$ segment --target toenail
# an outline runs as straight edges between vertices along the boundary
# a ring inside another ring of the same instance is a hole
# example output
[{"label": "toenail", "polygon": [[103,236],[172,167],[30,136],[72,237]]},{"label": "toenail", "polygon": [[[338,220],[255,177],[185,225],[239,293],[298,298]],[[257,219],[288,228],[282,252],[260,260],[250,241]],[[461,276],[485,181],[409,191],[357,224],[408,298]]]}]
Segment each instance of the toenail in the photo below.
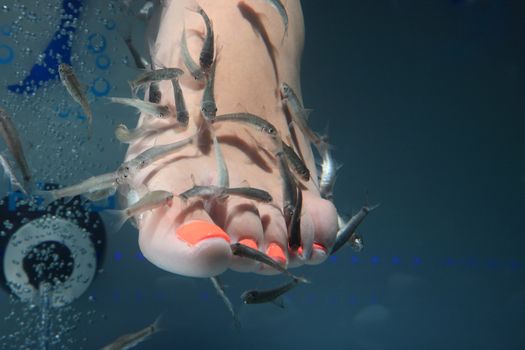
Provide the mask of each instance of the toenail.
[{"label": "toenail", "polygon": [[237,242],[239,243],[254,249],[258,249],[258,247],[256,241],[250,238],[244,238],[246,239],[242,239],[239,241]]},{"label": "toenail", "polygon": [[315,242],[313,244],[313,249],[320,253],[325,254],[325,256],[327,252],[327,248],[323,245],[319,243]]},{"label": "toenail", "polygon": [[283,250],[278,244],[274,243],[270,243],[267,250],[266,254],[270,256],[273,259],[284,265],[284,263],[285,265],[287,260]]},{"label": "toenail", "polygon": [[180,225],[176,231],[177,236],[181,239],[187,242],[192,245],[194,245],[205,239],[214,238],[221,238],[225,240],[229,243],[230,239],[228,235],[221,228],[214,224],[201,220],[194,220]]}]

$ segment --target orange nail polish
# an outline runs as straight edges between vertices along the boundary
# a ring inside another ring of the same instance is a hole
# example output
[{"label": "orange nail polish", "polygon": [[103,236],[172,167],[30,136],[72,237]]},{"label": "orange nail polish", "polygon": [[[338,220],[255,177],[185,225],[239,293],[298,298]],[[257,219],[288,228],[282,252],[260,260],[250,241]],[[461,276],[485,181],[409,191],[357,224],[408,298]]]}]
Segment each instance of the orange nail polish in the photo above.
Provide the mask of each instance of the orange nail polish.
[{"label": "orange nail polish", "polygon": [[327,252],[327,248],[323,245],[319,243],[314,242],[313,244],[313,248],[317,250],[322,251],[325,255]]},{"label": "orange nail polish", "polygon": [[239,243],[247,246],[254,249],[258,249],[258,247],[256,241],[250,238],[244,238],[237,242]]},{"label": "orange nail polish", "polygon": [[270,243],[267,250],[266,254],[270,256],[273,259],[284,265],[284,263],[285,265],[287,260],[283,250],[278,244],[274,243]]},{"label": "orange nail polish", "polygon": [[221,228],[214,224],[206,221],[200,220],[195,220],[182,224],[176,231],[176,235],[181,239],[189,243],[190,244],[194,245],[205,239],[214,238],[221,238],[225,240],[229,243],[231,238]]}]

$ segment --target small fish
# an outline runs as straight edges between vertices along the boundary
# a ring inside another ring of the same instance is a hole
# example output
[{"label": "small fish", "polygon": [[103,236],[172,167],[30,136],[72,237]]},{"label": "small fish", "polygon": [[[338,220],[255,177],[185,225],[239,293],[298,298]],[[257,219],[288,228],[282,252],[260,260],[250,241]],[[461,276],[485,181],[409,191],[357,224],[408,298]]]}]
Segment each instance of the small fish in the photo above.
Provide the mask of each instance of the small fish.
[{"label": "small fish", "polygon": [[349,240],[354,232],[370,211],[375,209],[380,205],[376,205],[372,207],[363,206],[358,213],[351,217],[344,226],[340,228],[336,235],[335,245],[333,246],[330,254],[334,254],[338,250]]},{"label": "small fish", "polygon": [[[296,250],[300,247],[302,243],[301,236],[301,230],[300,219],[302,211],[302,202],[303,198],[301,189],[298,185],[296,188],[297,192],[297,199],[292,213],[291,220],[288,231],[289,242],[289,246],[291,250]],[[303,252],[304,256],[309,257],[310,252]]]},{"label": "small fish", "polygon": [[41,206],[46,207],[52,202],[58,199],[66,197],[74,197],[83,194],[90,194],[111,188],[116,189],[120,182],[120,174],[117,172],[113,172],[91,177],[77,184],[62,188],[53,190],[44,190],[36,191],[35,194],[42,197],[44,201]]},{"label": "small fish", "polygon": [[215,155],[217,166],[217,186],[223,188],[229,188],[229,174],[227,166],[222,152],[221,147],[214,132],[212,132],[212,136],[215,153]]},{"label": "small fish", "polygon": [[18,189],[22,192],[27,195],[27,192],[25,188],[18,180],[9,160],[2,154],[0,152],[0,164],[2,167],[6,176],[7,176],[9,180],[11,185],[14,189]]},{"label": "small fish", "polygon": [[146,71],[139,76],[136,80],[129,82],[131,88],[134,96],[136,96],[136,92],[144,85],[154,82],[160,82],[158,81],[177,79],[183,74],[182,70],[178,68],[162,68],[160,69]]},{"label": "small fish", "polygon": [[216,116],[212,122],[215,123],[228,121],[232,122],[236,122],[246,124],[256,128],[257,130],[265,133],[272,137],[272,139],[276,139],[278,134],[277,130],[271,123],[260,117],[256,115],[249,113],[230,113],[232,114],[227,114]]},{"label": "small fish", "polygon": [[130,218],[150,210],[152,210],[165,205],[171,206],[173,196],[173,192],[158,190],[149,192],[143,196],[140,200],[126,209],[118,210],[107,210],[103,212],[115,218],[110,223],[112,228],[111,231],[118,232],[125,222]]},{"label": "small fish", "polygon": [[319,151],[322,147],[326,147],[326,140],[316,133],[309,128],[307,124],[308,117],[310,110],[304,108],[300,102],[297,96],[291,87],[287,83],[283,82],[280,85],[281,96],[283,104],[287,106],[290,110],[293,121],[308,139],[312,143],[315,145]]},{"label": "small fish", "polygon": [[337,171],[341,166],[336,163],[331,154],[329,147],[323,146],[320,152],[322,157],[320,180],[319,178],[319,187],[320,193],[322,198],[329,200],[333,200],[333,190],[335,185],[336,179],[336,175]]},{"label": "small fish", "polygon": [[183,126],[187,126],[189,121],[189,113],[187,109],[182,89],[179,82],[178,78],[171,80],[174,91],[174,97],[176,112],[176,117],[178,122]]},{"label": "small fish", "polygon": [[184,147],[193,143],[196,136],[195,134],[184,139],[168,144],[156,146],[148,149],[144,151],[135,157],[127,161],[120,166],[118,171],[123,174],[127,176],[131,176],[135,175],[137,171],[142,169],[148,166],[154,162],[159,160],[179,150]]},{"label": "small fish", "polygon": [[31,190],[32,186],[32,176],[26,159],[24,153],[20,137],[10,117],[4,109],[0,108],[0,134],[6,145],[13,157],[17,166],[21,171],[25,190]]},{"label": "small fish", "polygon": [[129,34],[125,37],[123,37],[124,41],[130,52],[134,61],[136,68],[141,69],[147,69],[148,66],[149,68],[149,63],[145,58],[141,56],[137,49],[134,46],[132,42],[131,35]]},{"label": "small fish", "polygon": [[277,10],[283,22],[284,28],[283,40],[286,35],[287,35],[288,25],[288,20],[289,22],[288,15],[286,9],[280,0],[266,0],[267,4],[268,3]]},{"label": "small fish", "polygon": [[232,316],[234,321],[235,328],[238,329],[241,327],[240,322],[236,313],[230,300],[227,296],[224,290],[224,288],[221,282],[218,277],[211,277],[210,279],[217,292],[217,293],[222,299]]},{"label": "small fish", "polygon": [[107,97],[111,102],[116,103],[122,104],[137,108],[140,112],[151,115],[156,117],[163,118],[171,114],[170,108],[167,106],[140,100],[133,98],[129,98]]},{"label": "small fish", "polygon": [[269,290],[252,290],[246,291],[242,293],[241,298],[245,304],[257,304],[271,302],[284,309],[282,302],[278,303],[277,298],[278,298],[298,285],[300,281],[294,278],[293,280],[282,286]]},{"label": "small fish", "polygon": [[208,71],[212,64],[214,57],[214,37],[213,26],[212,22],[204,10],[196,3],[194,8],[187,8],[192,11],[199,13],[202,17],[205,23],[206,29],[206,34],[203,45],[200,55],[199,60],[200,65],[204,71]]},{"label": "small fish", "polygon": [[296,276],[290,272],[270,257],[264,253],[256,249],[247,246],[240,243],[235,243],[230,245],[232,252],[234,255],[258,261],[277,270],[303,283],[311,283],[307,278],[301,277]]},{"label": "small fish", "polygon": [[111,343],[103,347],[101,350],[125,350],[133,348],[161,330],[161,326],[160,325],[162,321],[162,316],[159,316],[154,322],[154,323],[139,331],[121,336]]},{"label": "small fish", "polygon": [[310,173],[308,169],[302,160],[293,149],[293,148],[289,146],[284,142],[282,142],[283,150],[286,156],[289,163],[294,171],[299,177],[305,181],[309,181],[310,177]]},{"label": "small fish", "polygon": [[90,139],[92,135],[92,127],[93,115],[87,99],[85,88],[83,87],[74,73],[73,69],[69,64],[61,63],[58,68],[59,74],[61,81],[66,88],[71,97],[81,106],[88,119],[88,139]]},{"label": "small fish", "polygon": [[214,61],[209,72],[207,76],[206,83],[203,94],[201,102],[201,111],[206,121],[212,121],[216,116],[217,108],[214,96],[214,85],[216,66],[217,62]]},{"label": "small fish", "polygon": [[224,199],[230,195],[234,195],[253,200],[267,203],[272,201],[271,195],[266,191],[250,187],[228,188],[213,186],[204,186],[194,185],[193,187],[180,194],[179,197],[185,200],[195,197],[199,197],[205,199]]},{"label": "small fish", "polygon": [[84,196],[89,200],[95,202],[109,197],[115,193],[117,189],[113,187],[90,193],[85,193]]},{"label": "small fish", "polygon": [[268,203],[272,202],[273,198],[268,192],[264,190],[251,187],[241,187],[237,188],[228,188],[224,190],[227,195],[234,195],[264,203]]},{"label": "small fish", "polygon": [[118,140],[123,143],[129,143],[133,142],[138,139],[154,135],[163,132],[163,131],[173,129],[173,125],[169,125],[161,127],[157,127],[155,128],[145,124],[142,124],[141,126],[131,130],[129,130],[127,126],[123,124],[119,124],[115,130],[115,135]]},{"label": "small fish", "polygon": [[276,155],[278,162],[279,172],[282,180],[283,186],[283,212],[287,228],[290,230],[290,226],[292,222],[293,214],[297,207],[297,202],[298,198],[297,191],[297,185],[295,180],[289,169],[286,158],[283,151],[279,151]]},{"label": "small fish", "polygon": [[181,46],[181,52],[183,59],[183,61],[190,73],[194,78],[196,80],[202,81],[205,77],[205,74],[201,67],[194,61],[189,52],[187,45],[185,26],[182,31]]}]

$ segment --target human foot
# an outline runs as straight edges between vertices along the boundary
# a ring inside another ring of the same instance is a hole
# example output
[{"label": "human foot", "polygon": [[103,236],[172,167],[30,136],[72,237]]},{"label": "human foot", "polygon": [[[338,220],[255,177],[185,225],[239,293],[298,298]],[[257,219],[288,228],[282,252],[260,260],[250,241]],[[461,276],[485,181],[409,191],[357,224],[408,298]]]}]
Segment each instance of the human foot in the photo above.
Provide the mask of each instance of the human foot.
[{"label": "human foot", "polygon": [[[212,126],[228,167],[230,187],[250,186],[268,191],[274,199],[271,203],[262,203],[231,195],[227,200],[207,202],[196,200],[185,201],[176,197],[171,206],[144,213],[139,222],[139,244],[144,256],[155,265],[170,272],[197,277],[207,277],[219,274],[229,268],[266,274],[278,273],[272,269],[250,260],[232,256],[230,244],[239,242],[265,252],[275,260],[289,267],[321,263],[333,244],[338,226],[336,210],[332,203],[320,198],[317,188],[317,177],[311,148],[302,133],[295,131],[295,139],[311,175],[310,181],[301,181],[303,203],[300,217],[301,247],[297,250],[290,249],[286,223],[283,214],[283,184],[275,155],[276,145],[268,136],[248,126],[225,121]],[[215,79],[215,98],[219,115],[242,112],[248,112],[262,117],[274,125],[285,142],[291,144],[292,140],[279,94],[279,83],[285,81],[299,93],[299,70],[304,31],[301,9],[298,1],[287,1],[286,8],[290,20],[287,34],[282,43],[284,27],[278,14],[264,1],[221,1],[203,0],[199,4],[213,21],[217,50],[217,65]],[[181,68],[187,71],[180,80],[190,118],[189,127],[183,131],[173,129],[140,140],[129,147],[127,160],[150,147],[175,142],[202,130],[203,121],[200,111],[203,83],[194,80],[184,66],[180,52],[180,40],[184,22],[191,57],[198,58],[202,44],[202,37],[205,33],[204,24],[199,14],[185,10],[189,3],[173,0],[164,9],[155,47],[154,61],[158,65]],[[197,146],[189,146],[141,171],[133,178],[131,187],[141,196],[147,191],[164,190],[179,194],[195,185],[217,185],[218,173],[214,149],[209,138],[200,137]],[[160,104],[174,105],[173,88],[168,80],[160,83],[161,99]],[[167,122],[142,115],[139,124],[145,123],[159,127]],[[261,32],[266,27],[267,35]]]}]

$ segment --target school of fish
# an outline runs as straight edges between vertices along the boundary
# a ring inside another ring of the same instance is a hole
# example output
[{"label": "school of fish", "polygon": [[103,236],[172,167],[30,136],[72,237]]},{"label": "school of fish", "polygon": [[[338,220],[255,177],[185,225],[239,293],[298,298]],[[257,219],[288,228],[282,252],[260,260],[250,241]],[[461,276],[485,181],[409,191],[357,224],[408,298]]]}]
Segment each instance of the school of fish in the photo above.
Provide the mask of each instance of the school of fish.
[{"label": "school of fish", "polygon": [[[290,250],[296,252],[302,246],[301,225],[303,183],[313,181],[323,199],[332,200],[338,166],[332,156],[327,138],[311,130],[307,123],[310,111],[304,107],[291,86],[283,80],[278,87],[283,107],[293,117],[289,128],[298,128],[318,153],[321,162],[320,177],[314,180],[296,144],[288,144],[282,139],[278,130],[271,123],[259,116],[246,112],[219,114],[214,95],[215,70],[218,65],[216,35],[213,31],[213,22],[202,7],[197,5],[186,9],[202,16],[206,30],[198,63],[192,58],[187,48],[186,29],[182,29],[181,52],[185,67],[193,78],[203,82],[203,91],[200,110],[205,126],[209,131],[218,174],[216,185],[207,186],[196,184],[179,194],[161,190],[148,192],[137,201],[126,208],[109,212],[115,223],[112,227],[117,231],[127,219],[139,217],[142,213],[171,205],[173,198],[177,197],[184,201],[199,200],[208,203],[225,200],[230,196],[239,196],[255,201],[269,203],[275,201],[267,190],[250,187],[230,187],[229,174],[219,141],[214,132],[215,125],[222,123],[234,123],[248,126],[268,138],[274,146],[274,155],[282,183],[282,203],[274,203],[282,209],[286,224]],[[40,196],[44,207],[61,198],[69,199],[81,195],[92,201],[100,200],[111,196],[123,186],[127,186],[138,171],[184,148],[196,144],[199,134],[191,135],[174,143],[154,146],[125,162],[112,172],[92,177],[73,185],[51,190],[34,189],[30,168],[25,157],[21,139],[8,112],[0,107],[0,134],[16,166],[14,168],[7,153],[0,153],[0,162],[13,187],[27,194]],[[144,124],[131,131],[125,124],[118,124],[114,135],[121,143],[128,143],[154,136],[170,130],[186,130],[190,117],[185,102],[183,90],[178,81],[185,71],[178,67],[164,67],[156,69],[142,57],[134,47],[130,36],[124,36],[124,41],[141,73],[135,80],[129,82],[132,97],[108,97],[109,102],[125,105],[151,117],[168,121],[160,127],[152,127]],[[235,242],[231,247],[233,254],[262,263],[290,277],[290,282],[270,290],[248,290],[240,296],[244,304],[251,304],[271,302],[283,307],[279,297],[301,283],[311,283],[305,278],[294,275],[263,252]],[[92,125],[96,122],[86,95],[86,90],[75,74],[73,66],[61,62],[58,68],[60,80],[73,100],[81,106],[87,116],[88,138],[92,137]],[[363,240],[356,230],[367,214],[377,207],[363,206],[358,213],[346,221],[340,219],[340,227],[331,255],[347,243],[356,251],[363,250]],[[160,318],[151,325],[140,331],[120,337],[102,349],[129,349],[159,331]],[[212,284],[232,315],[236,327],[241,327],[236,312],[218,277],[211,277]],[[171,81],[173,87],[175,107],[159,104],[160,91],[157,84],[163,81]],[[281,17],[284,29],[283,40],[288,30],[288,17],[285,7],[280,0],[265,0]],[[154,5],[148,1],[138,14],[144,18]],[[149,95],[144,92],[144,99],[137,98],[141,90],[149,91]],[[22,182],[18,178],[17,171],[21,174]]]}]

